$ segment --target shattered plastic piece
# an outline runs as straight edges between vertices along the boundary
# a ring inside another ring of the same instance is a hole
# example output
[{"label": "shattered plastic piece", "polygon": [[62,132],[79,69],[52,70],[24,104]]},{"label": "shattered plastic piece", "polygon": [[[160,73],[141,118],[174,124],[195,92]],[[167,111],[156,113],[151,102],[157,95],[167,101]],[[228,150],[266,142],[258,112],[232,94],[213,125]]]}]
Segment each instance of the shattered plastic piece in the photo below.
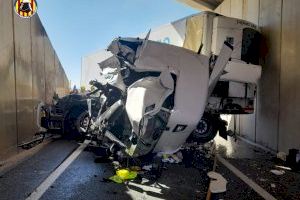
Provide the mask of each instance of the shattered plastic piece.
[{"label": "shattered plastic piece", "polygon": [[276,175],[281,175],[285,174],[285,171],[281,170],[271,170],[271,174],[272,173]]},{"label": "shattered plastic piece", "polygon": [[208,172],[208,176],[212,179],[210,185],[210,191],[213,193],[222,193],[226,191],[227,189],[226,190],[227,181],[221,174],[214,172]]}]

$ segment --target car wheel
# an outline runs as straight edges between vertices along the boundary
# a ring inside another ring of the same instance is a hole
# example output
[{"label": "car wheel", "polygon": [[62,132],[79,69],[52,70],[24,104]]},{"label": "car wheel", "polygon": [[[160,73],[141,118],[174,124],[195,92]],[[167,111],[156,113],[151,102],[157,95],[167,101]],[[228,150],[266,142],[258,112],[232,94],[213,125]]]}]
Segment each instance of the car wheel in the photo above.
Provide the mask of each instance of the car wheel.
[{"label": "car wheel", "polygon": [[81,125],[82,127],[84,123],[85,125],[86,120],[85,116],[87,111],[83,108],[79,107],[80,108],[76,107],[72,109],[71,110],[65,118],[64,121],[64,136],[68,139],[84,140],[84,134],[82,134]]},{"label": "car wheel", "polygon": [[83,112],[79,115],[77,119],[76,124],[77,131],[84,135],[85,135],[88,130],[89,125],[90,121],[90,119],[88,111],[84,111],[86,112]]}]

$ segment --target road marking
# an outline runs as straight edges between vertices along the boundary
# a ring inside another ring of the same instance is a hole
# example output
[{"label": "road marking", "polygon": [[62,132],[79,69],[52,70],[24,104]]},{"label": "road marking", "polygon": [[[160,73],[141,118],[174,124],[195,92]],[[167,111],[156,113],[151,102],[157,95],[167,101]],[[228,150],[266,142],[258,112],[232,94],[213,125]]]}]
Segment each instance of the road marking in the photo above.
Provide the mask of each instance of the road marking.
[{"label": "road marking", "polygon": [[276,200],[276,198],[274,197],[269,193],[253,181],[239,170],[223,158],[219,155],[217,155],[217,159],[226,167],[233,173],[249,186],[262,197],[265,199],[270,200]]},{"label": "road marking", "polygon": [[80,154],[87,146],[88,145],[90,141],[87,140],[79,146],[65,161],[57,168],[40,184],[31,194],[26,200],[37,200],[41,198],[42,196],[47,190],[55,181],[67,168]]}]

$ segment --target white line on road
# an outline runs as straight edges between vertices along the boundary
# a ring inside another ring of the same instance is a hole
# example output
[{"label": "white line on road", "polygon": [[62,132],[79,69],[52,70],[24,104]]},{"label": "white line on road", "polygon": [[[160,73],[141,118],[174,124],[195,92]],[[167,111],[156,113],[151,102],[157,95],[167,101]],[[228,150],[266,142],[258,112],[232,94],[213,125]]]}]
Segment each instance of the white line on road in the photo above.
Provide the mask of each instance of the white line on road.
[{"label": "white line on road", "polygon": [[262,197],[265,199],[270,200],[276,200],[276,198],[274,197],[261,187],[244,174],[239,170],[231,164],[226,160],[219,155],[217,155],[217,159],[226,167],[233,173],[249,186]]},{"label": "white line on road", "polygon": [[90,141],[87,141],[87,140],[79,146],[69,157],[44,180],[41,184],[41,185],[36,188],[26,200],[37,200],[41,198],[42,196],[47,190],[55,181],[67,168],[80,154],[87,146],[88,145]]}]

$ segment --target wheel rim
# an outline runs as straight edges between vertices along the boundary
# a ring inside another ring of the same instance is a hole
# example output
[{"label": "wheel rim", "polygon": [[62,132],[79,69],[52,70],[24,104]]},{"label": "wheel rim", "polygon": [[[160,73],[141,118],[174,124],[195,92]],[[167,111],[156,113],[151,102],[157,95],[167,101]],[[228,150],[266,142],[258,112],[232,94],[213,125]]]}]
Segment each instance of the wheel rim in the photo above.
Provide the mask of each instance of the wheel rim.
[{"label": "wheel rim", "polygon": [[198,124],[197,128],[194,132],[194,135],[197,139],[197,137],[200,138],[204,138],[208,136],[209,136],[211,127],[210,124],[210,122],[208,120],[204,119],[202,119]]},{"label": "wheel rim", "polygon": [[81,133],[85,133],[87,131],[89,124],[89,117],[88,113],[82,113],[77,122],[77,130]]},{"label": "wheel rim", "polygon": [[206,121],[205,120],[201,120],[198,125],[197,130],[196,128],[197,133],[201,134],[201,135],[205,133],[205,131],[206,133],[208,129],[208,125]]},{"label": "wheel rim", "polygon": [[80,125],[80,127],[84,129],[85,130],[87,130],[89,123],[89,118],[90,117],[86,116],[81,120]]}]

